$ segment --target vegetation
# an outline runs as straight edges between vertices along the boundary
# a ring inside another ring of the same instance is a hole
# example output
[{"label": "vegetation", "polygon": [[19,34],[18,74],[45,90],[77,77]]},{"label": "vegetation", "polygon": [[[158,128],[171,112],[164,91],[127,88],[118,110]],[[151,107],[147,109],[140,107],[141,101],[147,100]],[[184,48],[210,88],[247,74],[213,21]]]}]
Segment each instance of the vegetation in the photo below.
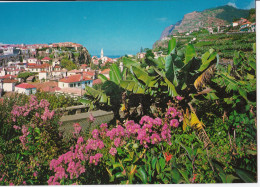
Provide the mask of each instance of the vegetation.
[{"label": "vegetation", "polygon": [[30,72],[22,72],[20,73],[19,73],[17,77],[20,78],[25,82],[28,77],[36,75],[38,73]]},{"label": "vegetation", "polygon": [[65,68],[69,71],[77,68],[77,67],[72,61],[67,58],[63,58],[61,61],[61,67],[64,68]]},{"label": "vegetation", "polygon": [[[98,109],[113,110],[115,118],[108,124],[102,124],[89,133],[83,131],[79,123],[74,124],[74,131],[69,141],[64,139],[62,132],[58,131],[60,114],[51,110],[58,106],[52,103],[64,101],[48,95],[41,94],[29,97],[23,96],[6,99],[0,103],[0,177],[0,185],[47,184],[51,185],[100,184],[154,184],[207,183],[255,183],[257,175],[256,126],[256,59],[255,44],[246,52],[237,50],[233,54],[233,63],[219,63],[220,59],[218,52],[209,47],[203,52],[196,53],[196,47],[199,43],[185,45],[179,44],[173,37],[168,44],[167,56],[156,59],[151,56],[146,56],[146,60],[139,62],[126,57],[123,58],[124,68],[121,73],[117,64],[110,65],[109,79],[102,75],[98,76],[102,81],[101,85],[94,88],[86,87],[86,99],[80,100],[92,109]],[[91,123],[96,120],[91,114],[87,120]],[[204,46],[211,41],[202,41]],[[51,103],[44,99],[45,96]]]}]

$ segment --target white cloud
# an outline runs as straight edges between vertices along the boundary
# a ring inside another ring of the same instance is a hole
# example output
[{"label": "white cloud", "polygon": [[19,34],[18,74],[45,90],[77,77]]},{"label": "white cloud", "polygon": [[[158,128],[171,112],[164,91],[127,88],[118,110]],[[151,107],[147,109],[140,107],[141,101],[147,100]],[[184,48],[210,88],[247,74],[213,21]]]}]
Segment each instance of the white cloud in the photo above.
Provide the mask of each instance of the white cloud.
[{"label": "white cloud", "polygon": [[236,4],[231,2],[228,2],[228,4],[226,4],[235,8],[237,8]]},{"label": "white cloud", "polygon": [[164,22],[168,21],[168,18],[167,17],[164,17],[160,18],[156,18],[156,20],[160,22]]},{"label": "white cloud", "polygon": [[252,0],[246,8],[247,9],[255,8],[255,0]]}]

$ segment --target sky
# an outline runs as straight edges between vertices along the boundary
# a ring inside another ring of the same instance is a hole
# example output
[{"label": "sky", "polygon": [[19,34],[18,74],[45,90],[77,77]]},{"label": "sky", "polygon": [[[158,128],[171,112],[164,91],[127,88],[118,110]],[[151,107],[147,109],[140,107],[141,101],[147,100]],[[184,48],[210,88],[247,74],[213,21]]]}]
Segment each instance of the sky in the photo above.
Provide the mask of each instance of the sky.
[{"label": "sky", "polygon": [[202,11],[206,9],[224,5],[230,5],[242,9],[249,9],[255,7],[255,0],[164,0],[160,1],[106,1],[50,2],[0,2],[1,21],[0,22],[0,43],[9,44],[32,44],[66,42],[73,42],[81,44],[88,49],[91,55],[99,55],[102,47],[104,51],[104,55],[116,55],[135,54],[140,51],[140,47],[147,48],[152,48],[153,43],[159,39],[164,28],[182,19],[184,15],[193,11]]}]

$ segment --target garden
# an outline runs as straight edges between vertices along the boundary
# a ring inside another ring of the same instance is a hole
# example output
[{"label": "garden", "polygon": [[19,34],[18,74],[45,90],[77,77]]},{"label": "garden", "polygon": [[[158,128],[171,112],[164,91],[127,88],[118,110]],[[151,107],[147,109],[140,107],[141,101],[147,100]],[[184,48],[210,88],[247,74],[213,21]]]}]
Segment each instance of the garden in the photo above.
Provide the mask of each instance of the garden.
[{"label": "garden", "polygon": [[[176,38],[172,38],[168,45],[168,56],[156,59],[149,57],[140,63],[124,56],[123,60],[124,68],[122,73],[116,63],[110,66],[109,79],[102,75],[98,77],[102,80],[102,85],[96,88],[86,87],[85,98],[78,101],[88,106],[91,111],[99,109],[113,111],[114,119],[108,123],[102,123],[90,132],[83,131],[81,125],[77,123],[73,124],[74,130],[70,139],[65,139],[59,129],[62,124],[59,119],[63,114],[57,108],[59,100],[53,98],[46,101],[42,95],[26,97],[21,95],[11,98],[5,98],[0,104],[0,185],[73,185],[96,184],[160,184],[223,183],[257,183],[257,147],[256,100],[256,60],[255,43],[250,48],[252,53],[246,53],[242,51],[235,51],[233,55],[233,63],[219,63],[220,57],[213,47],[201,55],[197,54],[195,46],[187,44],[183,50],[178,50]],[[87,120],[92,122],[96,119],[90,116]],[[75,101],[69,101],[68,106]]]}]

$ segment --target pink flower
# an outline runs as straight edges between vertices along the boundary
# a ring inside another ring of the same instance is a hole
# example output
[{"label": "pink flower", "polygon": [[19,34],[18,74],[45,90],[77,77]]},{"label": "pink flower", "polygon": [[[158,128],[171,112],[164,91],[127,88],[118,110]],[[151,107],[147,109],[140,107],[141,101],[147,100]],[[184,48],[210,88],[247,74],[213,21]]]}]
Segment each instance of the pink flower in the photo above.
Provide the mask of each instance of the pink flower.
[{"label": "pink flower", "polygon": [[153,123],[158,126],[161,126],[162,124],[162,119],[161,119],[157,117],[157,118],[154,119]]},{"label": "pink flower", "polygon": [[82,128],[79,123],[76,123],[72,126],[74,127],[74,131],[73,134],[79,134]]},{"label": "pink flower", "polygon": [[111,155],[115,156],[116,152],[117,154],[117,149],[112,147],[111,148],[109,152]]},{"label": "pink flower", "polygon": [[94,139],[98,139],[99,133],[100,132],[96,129],[95,128],[92,132],[92,135]]},{"label": "pink flower", "polygon": [[119,147],[121,140],[120,138],[116,138],[114,141],[114,145],[117,147]]},{"label": "pink flower", "polygon": [[38,173],[39,172],[34,172],[33,175],[35,177],[37,177]]},{"label": "pink flower", "polygon": [[142,125],[144,124],[148,124],[152,125],[154,120],[152,120],[154,119],[148,116],[143,116],[140,121],[139,123]]},{"label": "pink flower", "polygon": [[176,99],[180,101],[183,100],[183,97],[179,96],[176,96]]},{"label": "pink flower", "polygon": [[18,126],[14,125],[13,128],[17,130],[22,129]]},{"label": "pink flower", "polygon": [[99,162],[101,157],[103,157],[103,154],[99,153],[98,153],[94,156],[90,156],[89,164],[90,163],[91,164],[92,163],[96,165],[98,165],[98,161]]},{"label": "pink flower", "polygon": [[83,137],[79,137],[77,141],[77,144],[83,143],[84,141]]},{"label": "pink flower", "polygon": [[172,119],[170,122],[170,126],[175,127],[177,128],[179,125],[179,123],[177,119]]},{"label": "pink flower", "polygon": [[173,107],[171,107],[167,110],[166,117],[168,117],[175,118],[177,114],[177,110]]},{"label": "pink flower", "polygon": [[160,136],[156,133],[154,133],[154,135],[153,133],[151,137],[150,137],[152,141],[151,143],[154,144],[156,144],[160,142],[161,140]]},{"label": "pink flower", "polygon": [[108,127],[107,123],[102,123],[100,126],[101,129],[106,129]]},{"label": "pink flower", "polygon": [[23,185],[26,185],[26,181],[23,181]]},{"label": "pink flower", "polygon": [[9,182],[9,186],[13,186],[15,185],[11,182],[10,184]]},{"label": "pink flower", "polygon": [[89,115],[89,118],[90,122],[94,122],[95,120],[94,116],[93,116],[91,112]]}]

